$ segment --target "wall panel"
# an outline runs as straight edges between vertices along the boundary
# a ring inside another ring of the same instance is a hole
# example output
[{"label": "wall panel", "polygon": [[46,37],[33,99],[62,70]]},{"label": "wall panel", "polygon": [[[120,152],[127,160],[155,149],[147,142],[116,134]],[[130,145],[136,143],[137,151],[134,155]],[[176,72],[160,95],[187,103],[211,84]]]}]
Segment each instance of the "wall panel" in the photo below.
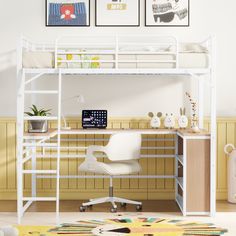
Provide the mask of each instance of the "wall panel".
[{"label": "wall panel", "polygon": [[[16,199],[16,124],[15,119],[0,118],[0,199]],[[116,191],[120,196],[141,199],[174,199],[174,184],[173,180],[154,179],[131,179],[118,179],[114,181]],[[223,151],[224,145],[228,143],[236,144],[236,118],[219,118],[217,124],[218,131],[217,140],[217,199],[227,199],[227,158]],[[109,181],[105,179],[65,179],[61,181],[61,198],[66,199],[84,199],[92,197],[101,196],[107,193]],[[174,172],[174,159],[169,159],[144,158],[140,160],[143,170],[142,174],[165,174],[172,175]],[[116,118],[118,119],[110,119],[107,127],[117,129],[137,128],[144,129],[149,127],[149,121],[146,119]],[[66,158],[61,161],[61,174],[77,175],[79,165],[83,159],[70,158]],[[55,180],[51,179],[37,179],[38,193],[41,196],[45,195],[50,196],[55,192]],[[151,148],[157,146],[170,147],[174,146],[174,141],[153,141],[152,138],[156,138],[156,135],[144,135],[143,138],[150,139],[142,142],[143,147]],[[48,169],[55,169],[56,165],[55,159],[51,158],[46,159],[40,158],[37,164],[37,168]],[[63,141],[62,146],[94,145],[95,141]],[[161,150],[147,149],[142,151],[142,154],[173,154],[174,150]],[[26,195],[29,195],[31,188],[31,176],[27,175],[24,179],[24,183]],[[82,123],[75,118],[71,118],[68,122],[69,126],[73,128],[80,128]],[[62,154],[79,155],[85,154],[85,150],[63,150]],[[97,135],[96,138],[103,139],[95,144],[106,145],[109,135]],[[70,136],[61,137],[74,139],[79,138],[84,139],[85,135]],[[56,154],[56,150],[44,150],[48,155]],[[204,126],[207,130],[210,127],[209,122],[206,119]],[[86,138],[94,138],[95,135],[87,135]],[[42,155],[43,150],[39,149],[36,151]],[[55,122],[49,127],[56,127]],[[26,168],[30,168],[31,163],[28,163]],[[173,136],[165,136],[165,138],[173,138]],[[107,161],[107,158],[101,158],[101,160]],[[164,135],[157,137],[164,138]]]}]

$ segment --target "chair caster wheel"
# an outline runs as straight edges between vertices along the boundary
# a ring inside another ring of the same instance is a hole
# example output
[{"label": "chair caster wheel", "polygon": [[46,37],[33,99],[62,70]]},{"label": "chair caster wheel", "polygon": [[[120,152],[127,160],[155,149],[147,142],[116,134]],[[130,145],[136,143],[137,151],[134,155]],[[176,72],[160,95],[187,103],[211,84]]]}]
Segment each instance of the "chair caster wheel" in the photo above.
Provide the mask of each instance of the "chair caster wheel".
[{"label": "chair caster wheel", "polygon": [[86,207],[82,206],[80,208],[80,212],[85,212],[86,211]]},{"label": "chair caster wheel", "polygon": [[137,211],[141,211],[142,209],[142,205],[137,205],[136,208]]},{"label": "chair caster wheel", "polygon": [[126,207],[127,204],[125,203],[120,203],[121,207]]},{"label": "chair caster wheel", "polygon": [[112,207],[110,210],[111,213],[116,213],[117,212],[117,208]]}]

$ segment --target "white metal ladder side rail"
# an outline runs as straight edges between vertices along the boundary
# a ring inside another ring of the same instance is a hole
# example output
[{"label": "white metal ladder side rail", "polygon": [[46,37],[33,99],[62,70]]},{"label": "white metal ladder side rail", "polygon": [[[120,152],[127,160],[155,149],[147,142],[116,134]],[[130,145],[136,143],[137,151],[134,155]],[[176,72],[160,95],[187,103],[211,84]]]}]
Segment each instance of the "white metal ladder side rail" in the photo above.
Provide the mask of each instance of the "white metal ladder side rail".
[{"label": "white metal ladder side rail", "polygon": [[[62,78],[60,70],[59,71],[58,90],[50,91],[52,90],[39,91],[29,90],[25,90],[26,85],[29,84],[26,80],[25,71],[22,69],[18,71],[18,81],[17,110],[17,131],[18,135],[17,142],[17,212],[18,224],[20,224],[23,216],[26,211],[34,201],[55,201],[56,203],[57,223],[59,220],[59,209],[60,175],[60,151],[61,129],[61,76]],[[58,113],[56,117],[43,117],[43,120],[57,120],[58,129],[57,138],[57,142],[52,144],[46,143],[42,143],[46,140],[37,141],[32,139],[31,142],[24,143],[24,127],[25,121],[30,120],[39,120],[38,117],[24,117],[25,94],[47,94],[58,95]],[[43,146],[41,147],[53,145],[57,148],[57,161],[56,170],[36,170],[37,159],[36,150],[37,146]],[[50,174],[56,175],[56,197],[37,197],[37,184],[36,182],[38,173],[45,175]],[[31,174],[31,180],[32,184],[31,197],[24,197],[23,193],[24,191],[24,185],[23,180],[25,174]],[[25,170],[24,168],[24,164],[31,160],[31,169]],[[38,79],[41,75],[37,77]],[[24,200],[26,202],[24,205]]]},{"label": "white metal ladder side rail", "polygon": [[60,195],[60,158],[61,146],[60,148],[61,142],[61,101],[62,83],[62,74],[60,69],[59,68],[58,83],[58,115],[57,132],[58,130],[57,139],[57,166],[56,191],[56,221],[58,225],[59,223],[59,219]]}]

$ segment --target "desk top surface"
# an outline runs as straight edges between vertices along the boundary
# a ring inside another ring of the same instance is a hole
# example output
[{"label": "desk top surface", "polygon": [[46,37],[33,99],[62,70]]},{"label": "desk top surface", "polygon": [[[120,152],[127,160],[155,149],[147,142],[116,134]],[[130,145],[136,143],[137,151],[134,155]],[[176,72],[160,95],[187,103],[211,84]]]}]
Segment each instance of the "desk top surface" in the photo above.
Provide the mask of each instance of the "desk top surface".
[{"label": "desk top surface", "polygon": [[[140,133],[144,135],[173,135],[178,134],[183,137],[210,137],[210,133],[204,130],[202,130],[198,133],[194,133],[191,129],[84,129],[80,128],[82,129],[61,129],[61,134],[68,135],[74,135],[79,134],[83,135],[90,134],[102,134],[100,135],[108,134],[108,135],[120,132],[136,132]],[[24,136],[25,138],[38,139],[49,138],[57,135],[57,129],[51,129],[46,133],[25,133]]]}]

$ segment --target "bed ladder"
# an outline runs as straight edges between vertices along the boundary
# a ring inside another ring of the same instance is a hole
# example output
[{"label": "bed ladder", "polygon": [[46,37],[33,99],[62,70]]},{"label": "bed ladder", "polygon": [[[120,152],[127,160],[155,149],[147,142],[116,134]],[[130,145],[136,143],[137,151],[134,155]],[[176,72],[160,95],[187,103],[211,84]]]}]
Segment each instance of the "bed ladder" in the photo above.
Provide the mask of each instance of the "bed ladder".
[{"label": "bed ladder", "polygon": [[[59,204],[60,182],[60,153],[61,131],[61,79],[62,77],[59,69],[58,90],[26,90],[25,87],[35,79],[30,79],[26,81],[26,77],[23,69],[18,76],[18,80],[19,82],[18,86],[17,105],[17,130],[18,134],[17,143],[17,201],[18,223],[19,225],[24,214],[34,201],[56,201],[56,218],[57,224],[59,221]],[[24,115],[25,110],[25,95],[32,95],[42,94],[47,95],[56,95],[58,98],[58,109],[57,116],[45,117],[28,117]],[[52,143],[48,143],[44,142],[50,140],[50,136],[39,135],[32,138],[24,135],[25,129],[25,122],[30,120],[38,120],[57,121],[57,141]],[[57,147],[57,157],[56,168],[52,170],[37,169],[37,147]],[[52,176],[56,177],[56,193],[54,197],[37,197],[37,180],[39,174],[45,178],[51,178]],[[24,196],[24,179],[26,175],[31,175],[31,197]],[[25,164],[27,163],[29,167],[29,161],[31,161],[30,169],[25,169]],[[34,76],[38,78],[41,76]]]}]

